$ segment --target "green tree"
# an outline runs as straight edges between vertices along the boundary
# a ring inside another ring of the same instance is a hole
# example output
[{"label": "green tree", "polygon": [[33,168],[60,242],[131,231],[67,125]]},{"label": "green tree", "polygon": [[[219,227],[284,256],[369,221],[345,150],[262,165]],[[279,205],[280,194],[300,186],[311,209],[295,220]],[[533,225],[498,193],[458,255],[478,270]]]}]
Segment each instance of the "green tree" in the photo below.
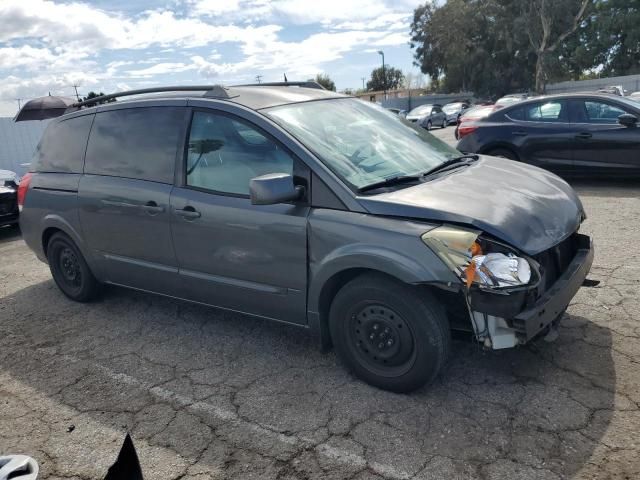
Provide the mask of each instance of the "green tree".
[{"label": "green tree", "polygon": [[314,81],[318,83],[323,86],[326,90],[336,91],[336,87],[334,81],[330,78],[328,74],[318,73],[315,78],[316,79],[311,80]]},{"label": "green tree", "polygon": [[[93,91],[90,91],[86,96],[82,98],[82,101],[85,101],[100,97],[105,95],[103,92],[97,93]],[[115,101],[117,100],[114,98],[110,99],[101,101],[98,101],[94,103],[87,104],[88,108],[99,104],[116,102]]]},{"label": "green tree", "polygon": [[533,70],[530,45],[526,32],[516,21],[521,14],[521,0],[449,0],[440,7],[429,2],[415,10],[411,30],[411,45],[414,50],[415,65],[431,78],[431,89],[438,91],[465,91],[472,90],[481,95],[501,95],[511,91],[526,90],[530,86]]},{"label": "green tree", "polygon": [[570,36],[576,32],[594,4],[594,0],[521,0],[523,13],[520,20],[523,28],[526,28],[530,43],[536,55],[535,80],[535,91],[543,94],[545,85],[549,78],[548,72],[549,66],[548,58],[556,52]]},{"label": "green tree", "polygon": [[383,75],[383,68],[382,66],[375,69],[371,72],[371,76],[369,81],[367,81],[366,87],[368,91],[373,91],[392,90],[400,88],[404,81],[404,75],[401,70],[385,65]]}]

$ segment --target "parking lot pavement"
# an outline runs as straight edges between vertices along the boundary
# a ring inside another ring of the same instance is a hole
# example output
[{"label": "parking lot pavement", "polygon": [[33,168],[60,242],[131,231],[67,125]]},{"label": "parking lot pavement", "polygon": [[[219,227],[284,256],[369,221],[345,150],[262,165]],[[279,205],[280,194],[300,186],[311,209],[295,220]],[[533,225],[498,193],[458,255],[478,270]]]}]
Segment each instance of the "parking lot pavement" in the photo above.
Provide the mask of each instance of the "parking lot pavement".
[{"label": "parking lot pavement", "polygon": [[0,230],[0,453],[26,453],[39,460],[44,478],[100,479],[114,460],[127,430],[132,434],[147,479],[255,478],[260,479],[481,479],[640,478],[640,342],[640,258],[639,187],[596,185],[578,186],[589,215],[583,229],[594,237],[598,249],[591,278],[602,281],[597,288],[582,289],[569,307],[556,342],[497,352],[484,352],[472,342],[456,339],[446,371],[432,387],[406,396],[371,388],[346,373],[332,353],[320,354],[304,330],[136,292],[111,287],[97,303],[79,304],[67,300],[52,283],[47,266],[37,261],[14,230]]},{"label": "parking lot pavement", "polygon": [[444,141],[450,145],[455,147],[457,141],[455,138],[455,125],[451,125],[443,129],[437,128],[433,129],[429,132],[438,138]]}]

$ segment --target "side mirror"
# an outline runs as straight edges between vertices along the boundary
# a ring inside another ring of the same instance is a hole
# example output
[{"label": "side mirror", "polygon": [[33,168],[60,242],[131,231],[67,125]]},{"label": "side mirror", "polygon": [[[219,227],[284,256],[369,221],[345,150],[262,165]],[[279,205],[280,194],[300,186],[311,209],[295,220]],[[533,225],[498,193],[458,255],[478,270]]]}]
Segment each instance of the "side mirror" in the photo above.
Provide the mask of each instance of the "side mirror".
[{"label": "side mirror", "polygon": [[635,127],[638,121],[637,117],[631,114],[625,113],[627,114],[623,114],[618,117],[618,123],[624,126],[629,127]]},{"label": "side mirror", "polygon": [[289,174],[281,173],[271,173],[254,178],[250,180],[250,196],[252,205],[269,205],[288,202],[300,199],[304,193],[304,187],[294,185],[293,176]]}]

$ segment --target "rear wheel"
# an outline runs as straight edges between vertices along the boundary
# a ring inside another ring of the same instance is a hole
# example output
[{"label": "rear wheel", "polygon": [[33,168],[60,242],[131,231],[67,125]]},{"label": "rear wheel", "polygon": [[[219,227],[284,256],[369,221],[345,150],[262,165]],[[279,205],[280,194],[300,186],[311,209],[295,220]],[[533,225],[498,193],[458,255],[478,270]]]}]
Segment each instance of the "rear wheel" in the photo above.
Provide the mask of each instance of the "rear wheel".
[{"label": "rear wheel", "polygon": [[93,275],[81,253],[73,241],[65,234],[60,232],[53,235],[48,243],[47,252],[47,258],[53,278],[59,288],[66,296],[75,301],[82,302],[87,302],[95,298],[99,292],[100,285]]},{"label": "rear wheel", "polygon": [[446,128],[446,127],[448,123],[446,116],[443,120],[441,127],[442,128]]},{"label": "rear wheel", "polygon": [[380,275],[363,275],[346,284],[335,297],[330,310],[330,331],[338,356],[357,377],[374,386],[396,392],[409,392],[433,381],[442,368],[448,356],[450,345],[450,333],[447,319],[441,306],[429,292],[418,290]]},{"label": "rear wheel", "polygon": [[497,148],[499,149],[494,149],[487,152],[487,155],[502,158],[506,158],[512,160],[518,160],[518,158],[516,154],[512,151],[508,149],[504,148]]}]

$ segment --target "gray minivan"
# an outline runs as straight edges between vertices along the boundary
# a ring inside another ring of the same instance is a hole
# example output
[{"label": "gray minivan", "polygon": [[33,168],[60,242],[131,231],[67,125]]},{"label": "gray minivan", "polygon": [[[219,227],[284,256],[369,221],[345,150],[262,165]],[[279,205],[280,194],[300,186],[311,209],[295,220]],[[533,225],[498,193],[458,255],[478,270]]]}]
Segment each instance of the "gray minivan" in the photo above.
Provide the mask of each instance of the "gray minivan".
[{"label": "gray minivan", "polygon": [[[92,301],[105,283],[151,292],[301,326],[316,334],[323,349],[333,345],[342,361],[362,380],[397,393],[411,391],[433,380],[448,358],[452,329],[468,331],[488,349],[516,347],[553,330],[590,270],[594,252],[590,238],[578,232],[585,215],[578,197],[567,183],[547,171],[504,159],[462,154],[416,126],[375,105],[306,84],[289,83],[226,87],[170,87],[113,94],[90,102],[118,97],[119,101],[97,105],[86,102],[69,105],[64,114],[50,123],[39,145],[30,171],[22,180],[19,191],[20,223],[25,242],[46,263],[63,294],[76,301]],[[43,108],[40,114],[31,110],[26,118],[53,116]]]}]

